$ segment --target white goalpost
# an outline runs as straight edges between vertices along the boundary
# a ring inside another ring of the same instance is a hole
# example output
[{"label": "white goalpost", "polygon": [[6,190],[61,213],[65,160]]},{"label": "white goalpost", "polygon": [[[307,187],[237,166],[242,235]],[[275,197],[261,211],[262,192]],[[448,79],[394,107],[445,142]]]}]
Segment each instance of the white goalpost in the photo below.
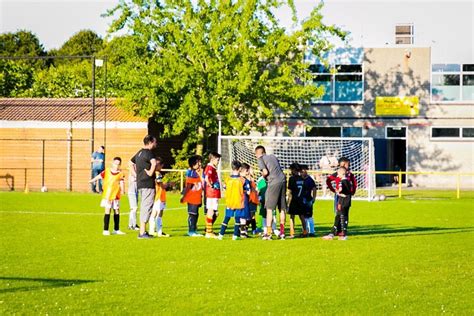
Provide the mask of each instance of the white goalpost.
[{"label": "white goalpost", "polygon": [[[267,154],[274,154],[279,160],[282,167],[286,171],[293,162],[308,165],[311,175],[315,179],[318,186],[318,198],[321,198],[321,190],[325,185],[326,176],[336,170],[334,161],[343,156],[348,158],[351,163],[351,170],[356,177],[358,186],[354,199],[364,199],[370,201],[375,194],[375,168],[373,138],[309,137],[275,137],[253,136],[219,136],[221,155],[221,170],[230,170],[230,164],[234,159],[249,164],[253,169],[256,175],[260,174],[254,152],[255,146],[262,145],[266,148]],[[331,161],[331,167],[323,163]]]}]

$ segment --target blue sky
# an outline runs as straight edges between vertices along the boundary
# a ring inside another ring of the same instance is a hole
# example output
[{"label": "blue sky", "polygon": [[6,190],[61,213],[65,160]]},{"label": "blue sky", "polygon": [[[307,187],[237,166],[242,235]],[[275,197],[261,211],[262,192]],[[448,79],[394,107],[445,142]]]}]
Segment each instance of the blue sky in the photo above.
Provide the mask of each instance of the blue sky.
[{"label": "blue sky", "polygon": [[[323,11],[325,24],[335,24],[350,32],[350,44],[355,47],[382,47],[394,45],[394,26],[399,23],[415,23],[415,46],[432,47],[432,59],[436,62],[457,62],[470,63],[474,62],[474,0],[325,0]],[[74,34],[83,29],[90,29],[105,37],[110,20],[100,16],[114,6],[119,0],[0,0],[0,33],[16,31],[20,29],[30,30],[37,35],[46,49],[58,48]],[[300,20],[306,17],[320,0],[294,0]],[[276,13],[282,24],[287,27],[291,26],[290,12],[285,8]]]},{"label": "blue sky", "polygon": [[[106,10],[114,7],[119,0],[0,0],[0,33],[9,32],[14,32],[20,29],[30,30],[38,36],[46,49],[58,48],[72,35],[82,29],[89,29],[93,30],[102,36],[105,36],[108,25],[111,20],[100,16],[107,11]],[[279,13],[282,23],[290,24],[289,13],[284,10]],[[310,0],[295,1],[304,4],[314,5],[318,2]]]}]

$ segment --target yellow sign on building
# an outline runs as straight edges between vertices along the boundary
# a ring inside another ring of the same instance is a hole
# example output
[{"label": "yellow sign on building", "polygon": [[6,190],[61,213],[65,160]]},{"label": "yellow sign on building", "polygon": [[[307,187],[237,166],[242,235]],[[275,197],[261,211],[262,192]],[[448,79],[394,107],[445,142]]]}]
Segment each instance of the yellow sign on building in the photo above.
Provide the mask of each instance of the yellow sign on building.
[{"label": "yellow sign on building", "polygon": [[375,110],[377,116],[417,116],[419,113],[419,101],[418,97],[414,96],[408,97],[376,97],[376,103],[375,101],[376,108],[376,112]]}]

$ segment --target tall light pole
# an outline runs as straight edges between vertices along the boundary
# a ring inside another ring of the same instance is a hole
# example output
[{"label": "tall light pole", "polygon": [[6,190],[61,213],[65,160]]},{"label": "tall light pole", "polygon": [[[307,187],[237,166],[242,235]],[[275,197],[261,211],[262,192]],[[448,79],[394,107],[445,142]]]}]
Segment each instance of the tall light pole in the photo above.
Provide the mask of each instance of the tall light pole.
[{"label": "tall light pole", "polygon": [[[91,133],[91,153],[93,153],[95,148],[94,144],[94,140],[95,110],[95,73],[96,61],[95,56],[91,56],[92,62],[92,117],[91,122],[92,120]],[[92,164],[91,162],[91,166],[92,168]]]},{"label": "tall light pole", "polygon": [[104,59],[104,148],[106,145],[106,137],[107,111],[107,68],[107,56],[105,56]]},{"label": "tall light pole", "polygon": [[104,148],[106,145],[106,131],[107,111],[107,58],[106,56],[102,59],[96,59],[95,62],[95,66],[98,67],[104,67],[104,80],[103,84],[104,104],[104,125],[103,144]]}]

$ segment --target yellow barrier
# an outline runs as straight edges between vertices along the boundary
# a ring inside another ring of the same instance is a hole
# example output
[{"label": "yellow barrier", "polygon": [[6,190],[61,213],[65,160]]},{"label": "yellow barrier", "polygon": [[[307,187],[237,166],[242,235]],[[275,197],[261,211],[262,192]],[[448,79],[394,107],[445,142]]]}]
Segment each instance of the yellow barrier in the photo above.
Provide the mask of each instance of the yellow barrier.
[{"label": "yellow barrier", "polygon": [[[401,198],[402,196],[402,184],[403,184],[401,180],[403,175],[407,176],[410,175],[435,175],[456,176],[456,198],[460,200],[461,182],[461,176],[474,176],[474,173],[445,172],[425,172],[403,171],[375,171],[374,174],[377,175],[398,175],[398,179],[401,179],[398,182],[398,197]],[[184,186],[184,173],[187,171],[184,169],[163,169],[163,171],[168,172],[180,172],[180,191],[182,191]],[[325,174],[325,172],[318,170],[310,170],[309,172],[312,174]],[[351,171],[355,174],[367,174],[367,171]],[[230,173],[230,170],[222,170],[221,173]]]}]

